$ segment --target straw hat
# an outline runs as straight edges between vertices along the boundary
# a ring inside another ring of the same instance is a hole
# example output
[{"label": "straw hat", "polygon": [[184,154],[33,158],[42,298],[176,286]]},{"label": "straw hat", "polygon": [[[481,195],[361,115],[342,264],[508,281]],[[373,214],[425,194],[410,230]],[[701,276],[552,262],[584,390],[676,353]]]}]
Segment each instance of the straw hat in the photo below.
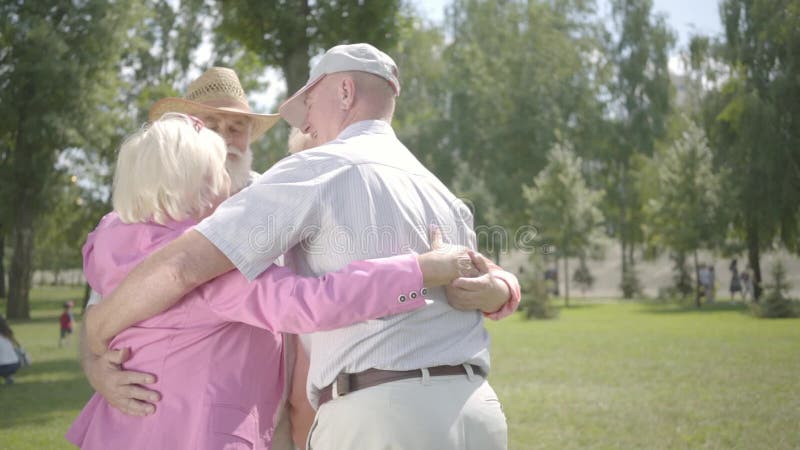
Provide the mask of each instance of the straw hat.
[{"label": "straw hat", "polygon": [[188,88],[186,94],[183,98],[170,97],[159,100],[152,106],[149,112],[149,121],[155,121],[167,112],[178,112],[195,115],[199,113],[231,113],[249,117],[253,124],[250,140],[251,143],[257,140],[268,130],[277,123],[280,118],[279,114],[258,114],[252,112],[241,84],[237,75],[232,69],[219,67],[212,67],[191,83]]}]

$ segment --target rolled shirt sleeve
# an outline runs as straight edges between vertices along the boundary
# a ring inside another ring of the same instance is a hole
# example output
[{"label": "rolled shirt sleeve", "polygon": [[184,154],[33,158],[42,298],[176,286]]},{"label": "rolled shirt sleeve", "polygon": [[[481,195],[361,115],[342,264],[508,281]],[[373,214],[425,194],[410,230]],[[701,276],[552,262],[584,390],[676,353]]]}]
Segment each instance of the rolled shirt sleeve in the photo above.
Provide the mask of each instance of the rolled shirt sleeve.
[{"label": "rolled shirt sleeve", "polygon": [[314,171],[313,165],[297,154],[282,160],[267,171],[250,186],[222,203],[213,214],[197,225],[195,229],[202,234],[224,253],[245,277],[252,280],[265,270],[282,254],[305,239],[312,238],[319,230],[318,208],[321,184],[325,180]]}]

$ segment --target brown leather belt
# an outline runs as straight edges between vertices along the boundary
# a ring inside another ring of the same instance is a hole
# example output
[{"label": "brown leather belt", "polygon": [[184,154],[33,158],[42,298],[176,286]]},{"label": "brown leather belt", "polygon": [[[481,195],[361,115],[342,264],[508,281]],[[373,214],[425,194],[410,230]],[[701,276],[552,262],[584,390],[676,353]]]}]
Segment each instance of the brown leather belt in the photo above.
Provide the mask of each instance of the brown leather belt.
[{"label": "brown leather belt", "polygon": [[[375,369],[369,369],[362,372],[353,374],[343,373],[339,374],[334,382],[320,391],[319,406],[331,400],[359,390],[390,382],[407,379],[423,377],[422,369],[403,371],[394,371]],[[468,373],[463,364],[456,366],[437,366],[427,368],[430,376],[464,375]],[[474,374],[485,378],[482,367],[470,364]]]}]

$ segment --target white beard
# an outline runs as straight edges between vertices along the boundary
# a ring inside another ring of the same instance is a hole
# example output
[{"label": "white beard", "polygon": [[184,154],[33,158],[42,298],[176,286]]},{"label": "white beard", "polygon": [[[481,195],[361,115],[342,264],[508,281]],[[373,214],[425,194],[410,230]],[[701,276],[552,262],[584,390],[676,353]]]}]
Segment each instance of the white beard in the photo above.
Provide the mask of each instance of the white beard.
[{"label": "white beard", "polygon": [[226,158],[225,166],[231,181],[231,195],[235,194],[249,185],[251,181],[251,169],[253,156],[249,148],[243,153],[237,149],[229,146],[228,153],[232,153],[239,156],[232,158]]}]

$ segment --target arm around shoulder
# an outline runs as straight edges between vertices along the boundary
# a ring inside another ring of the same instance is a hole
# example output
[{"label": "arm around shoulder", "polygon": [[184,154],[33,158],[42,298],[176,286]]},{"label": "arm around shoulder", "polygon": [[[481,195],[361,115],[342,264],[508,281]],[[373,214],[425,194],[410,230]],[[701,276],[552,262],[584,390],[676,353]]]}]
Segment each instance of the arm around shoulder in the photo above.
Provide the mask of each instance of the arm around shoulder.
[{"label": "arm around shoulder", "polygon": [[91,350],[96,354],[101,354],[114,336],[129,326],[159,314],[174,305],[187,293],[198,286],[215,277],[230,270],[234,267],[230,260],[199,232],[191,230],[161,249],[153,253],[134,269],[104,301],[91,309],[86,318],[87,335]]}]

